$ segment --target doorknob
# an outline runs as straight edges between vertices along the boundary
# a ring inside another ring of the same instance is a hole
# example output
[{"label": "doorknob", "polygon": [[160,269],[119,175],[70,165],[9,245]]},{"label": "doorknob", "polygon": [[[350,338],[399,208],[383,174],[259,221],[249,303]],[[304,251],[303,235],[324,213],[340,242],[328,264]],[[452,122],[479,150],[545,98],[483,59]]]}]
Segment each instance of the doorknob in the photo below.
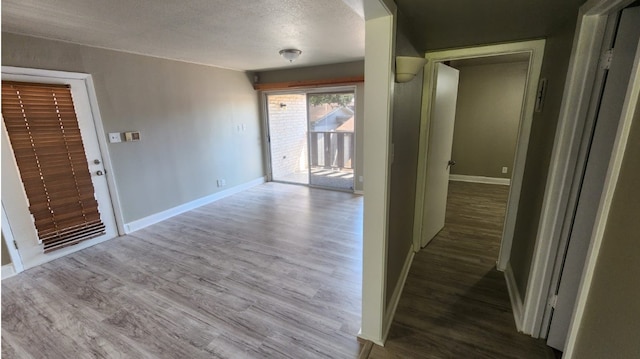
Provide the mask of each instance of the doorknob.
[{"label": "doorknob", "polygon": [[450,167],[455,165],[456,163],[457,162],[453,160],[449,160],[448,162],[448,166],[446,167]]},{"label": "doorknob", "polygon": [[96,172],[97,177],[98,176],[100,176],[104,175],[103,171],[99,170]]}]

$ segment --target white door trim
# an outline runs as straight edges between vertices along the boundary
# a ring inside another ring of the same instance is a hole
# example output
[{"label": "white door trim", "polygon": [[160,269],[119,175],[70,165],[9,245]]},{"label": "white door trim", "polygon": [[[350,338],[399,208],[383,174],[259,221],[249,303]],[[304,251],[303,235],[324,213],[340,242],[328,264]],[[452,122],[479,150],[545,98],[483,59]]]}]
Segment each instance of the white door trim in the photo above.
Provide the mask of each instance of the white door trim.
[{"label": "white door trim", "polygon": [[362,308],[360,337],[380,345],[384,345],[385,339],[386,287],[387,283],[386,278],[388,227],[389,189],[391,126],[394,62],[395,19],[396,9],[394,2],[390,0],[380,0],[364,2],[366,32],[365,37],[365,103],[364,114],[366,119],[363,132],[364,146],[364,192],[363,249]]},{"label": "white door trim", "polygon": [[432,108],[434,79],[436,63],[446,61],[469,58],[501,55],[526,52],[530,53],[530,60],[525,93],[523,100],[516,153],[514,161],[506,216],[497,268],[502,271],[506,269],[511,249],[524,170],[537,89],[543,59],[545,40],[528,41],[461,49],[439,51],[426,53],[427,64],[425,64],[419,150],[416,190],[416,198],[413,236],[414,248],[417,252],[421,247],[421,239],[427,165],[426,160],[426,153],[428,145],[430,119]]},{"label": "white door trim", "polygon": [[632,122],[637,112],[640,93],[640,40],[639,42],[631,77],[624,103],[620,126],[616,135],[616,139],[605,182],[603,193],[600,199],[599,207],[589,249],[576,304],[573,315],[565,350],[566,358],[572,358],[575,348],[577,338],[582,322],[588,296],[593,279],[598,256],[604,235],[612,202],[619,176]]},{"label": "white door trim", "polygon": [[19,252],[15,246],[15,241],[11,227],[4,208],[4,204],[0,204],[1,218],[1,228],[3,237],[12,262],[11,264],[13,268],[15,274],[22,272],[24,269],[21,256],[20,256]]},{"label": "white door trim", "polygon": [[[536,337],[540,336],[553,268],[564,220],[578,153],[582,131],[588,115],[595,82],[608,15],[617,12],[634,0],[590,0],[580,8],[562,103],[543,203],[529,279],[524,300],[523,321],[523,332]],[[582,299],[579,293],[578,303]]]},{"label": "white door trim", "polygon": [[83,80],[85,84],[93,117],[97,137],[101,153],[112,206],[114,212],[117,229],[120,236],[125,234],[124,220],[117,190],[113,168],[108,149],[107,137],[103,127],[92,77],[90,74],[49,70],[25,68],[6,66],[2,66],[2,74],[21,75],[27,77],[46,77],[58,79],[64,79]]}]

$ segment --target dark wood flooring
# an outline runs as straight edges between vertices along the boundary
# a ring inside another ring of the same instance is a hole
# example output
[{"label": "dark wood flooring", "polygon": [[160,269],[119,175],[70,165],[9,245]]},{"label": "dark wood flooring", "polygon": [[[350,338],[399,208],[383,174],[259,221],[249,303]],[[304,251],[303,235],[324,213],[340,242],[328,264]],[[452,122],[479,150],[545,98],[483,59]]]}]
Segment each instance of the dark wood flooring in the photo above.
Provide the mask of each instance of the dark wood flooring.
[{"label": "dark wood flooring", "polygon": [[350,194],[275,183],[267,183],[128,235],[114,239],[26,271],[14,277],[2,281],[2,358],[295,358],[356,358],[361,347],[356,338],[360,326],[362,249],[362,197]]},{"label": "dark wood flooring", "polygon": [[544,342],[516,332],[515,326],[503,273],[496,271],[495,264],[498,254],[508,190],[507,186],[491,185],[457,182],[450,182],[448,203],[445,227],[429,245],[415,256],[385,347],[374,346],[368,358],[554,358],[553,353]]}]

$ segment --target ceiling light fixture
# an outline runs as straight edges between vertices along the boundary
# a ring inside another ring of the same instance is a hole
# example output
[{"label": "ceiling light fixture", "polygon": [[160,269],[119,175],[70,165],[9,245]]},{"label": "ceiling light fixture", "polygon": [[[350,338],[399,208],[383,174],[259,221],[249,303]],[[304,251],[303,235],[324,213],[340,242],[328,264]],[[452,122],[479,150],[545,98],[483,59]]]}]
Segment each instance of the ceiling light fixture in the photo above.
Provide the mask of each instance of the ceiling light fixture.
[{"label": "ceiling light fixture", "polygon": [[300,55],[302,51],[297,49],[284,49],[279,51],[279,54],[284,58],[290,62],[292,62],[296,60]]}]

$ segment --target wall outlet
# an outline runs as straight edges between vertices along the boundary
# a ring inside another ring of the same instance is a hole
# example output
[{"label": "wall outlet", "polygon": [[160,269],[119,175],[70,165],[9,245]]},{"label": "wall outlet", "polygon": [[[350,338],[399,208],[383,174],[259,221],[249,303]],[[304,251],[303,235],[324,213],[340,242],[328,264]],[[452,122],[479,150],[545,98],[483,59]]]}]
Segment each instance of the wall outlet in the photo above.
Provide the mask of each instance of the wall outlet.
[{"label": "wall outlet", "polygon": [[109,133],[108,135],[110,144],[111,143],[120,143],[121,141],[121,135],[118,131],[117,133]]},{"label": "wall outlet", "polygon": [[220,187],[226,186],[226,180],[224,179],[218,179],[217,182],[217,186]]},{"label": "wall outlet", "polygon": [[508,173],[508,167],[502,167],[502,174],[504,174]]},{"label": "wall outlet", "polygon": [[359,176],[359,182],[361,182],[362,184],[363,180],[363,176]]}]

